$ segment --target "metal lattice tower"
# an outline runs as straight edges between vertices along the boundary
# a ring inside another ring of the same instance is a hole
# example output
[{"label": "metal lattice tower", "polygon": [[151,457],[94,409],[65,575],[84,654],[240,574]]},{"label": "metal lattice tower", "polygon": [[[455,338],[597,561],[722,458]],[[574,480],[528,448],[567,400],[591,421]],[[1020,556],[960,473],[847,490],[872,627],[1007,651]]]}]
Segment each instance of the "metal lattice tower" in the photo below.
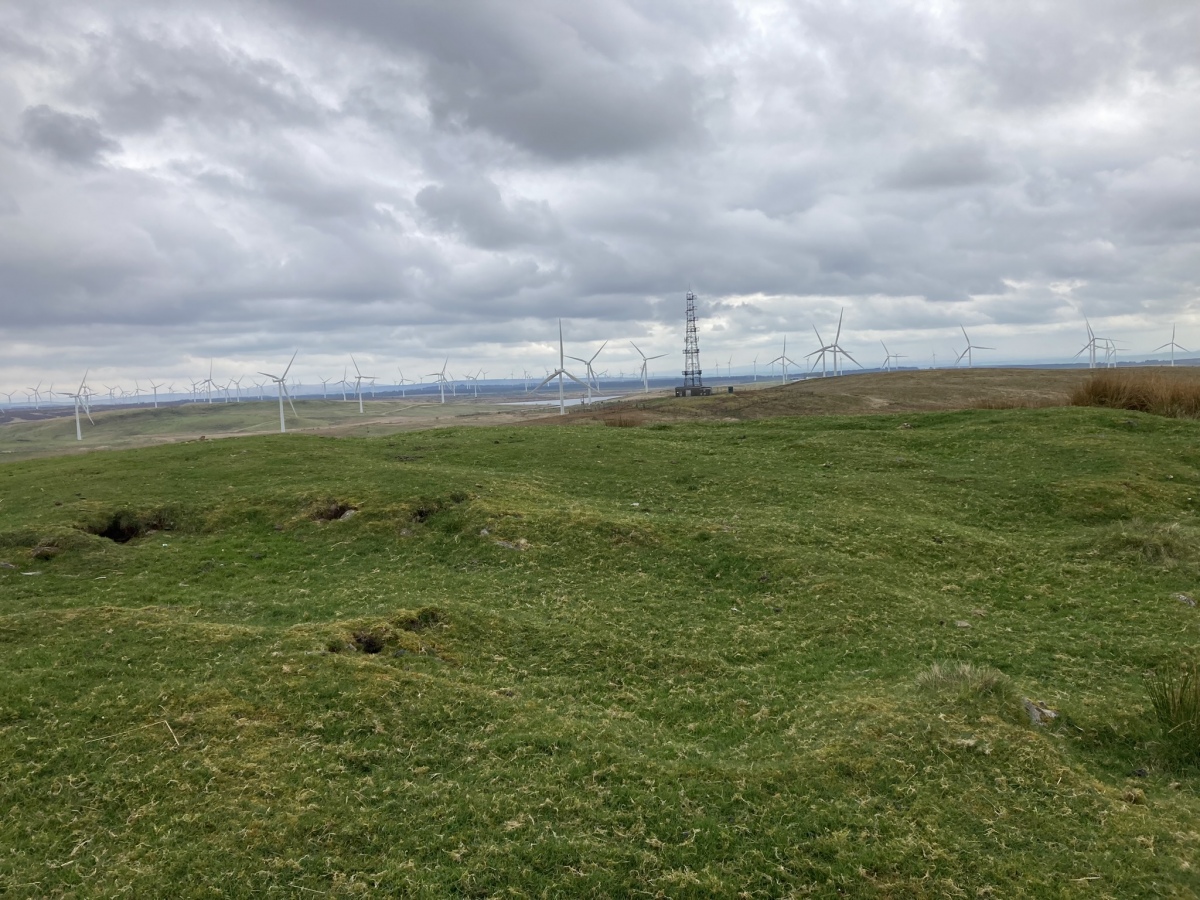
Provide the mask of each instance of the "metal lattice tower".
[{"label": "metal lattice tower", "polygon": [[685,358],[684,387],[702,387],[702,372],[699,361],[699,352],[696,323],[695,296],[693,292],[689,291],[686,296],[687,304],[687,320],[685,346],[684,354]]}]

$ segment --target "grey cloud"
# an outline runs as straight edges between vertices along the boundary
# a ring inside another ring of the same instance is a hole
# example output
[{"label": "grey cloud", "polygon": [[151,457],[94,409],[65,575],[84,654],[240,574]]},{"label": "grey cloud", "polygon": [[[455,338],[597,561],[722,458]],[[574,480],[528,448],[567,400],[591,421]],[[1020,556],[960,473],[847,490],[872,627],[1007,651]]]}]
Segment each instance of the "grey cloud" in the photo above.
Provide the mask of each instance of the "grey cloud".
[{"label": "grey cloud", "polygon": [[442,185],[427,185],[416,194],[415,201],[435,227],[444,231],[458,232],[475,246],[496,250],[554,239],[559,232],[548,204],[521,199],[506,204],[494,182],[481,178],[473,178]]},{"label": "grey cloud", "polygon": [[45,104],[40,104],[26,109],[21,117],[22,133],[27,143],[36,150],[44,152],[65,163],[77,165],[90,165],[98,162],[102,155],[120,150],[119,144],[104,133],[96,118],[56,110]]},{"label": "grey cloud", "polygon": [[333,18],[371,40],[419,61],[425,69],[429,108],[441,126],[452,129],[482,129],[535,154],[560,161],[620,155],[685,141],[702,133],[699,109],[704,92],[700,75],[678,60],[665,67],[655,55],[631,52],[637,39],[663,44],[672,28],[679,45],[689,45],[688,33],[677,28],[689,20],[680,7],[658,21],[627,4],[613,4],[603,17],[579,10],[575,4],[541,2],[525,4],[519,16],[508,8],[478,0],[452,6],[429,2],[387,6],[358,0],[334,9],[323,3],[297,2],[292,5],[325,22]]},{"label": "grey cloud", "polygon": [[[948,335],[957,322],[1030,331],[1088,315],[1139,317],[1191,310],[1197,301],[1200,191],[1200,44],[1195,3],[1134,4],[1069,0],[1057,4],[889,3],[860,8],[825,0],[793,4],[620,0],[601,5],[539,0],[519,4],[287,0],[151,7],[127,0],[10,1],[0,7],[0,67],[0,311],[25,340],[55,345],[43,317],[90,328],[242,354],[316,344],[331,355],[347,346],[384,356],[527,352],[531,333],[562,314],[576,339],[676,331],[682,291],[691,284],[721,322],[711,339],[735,347],[830,321],[846,305],[847,327]],[[1064,296],[1054,281],[1080,285]]]},{"label": "grey cloud", "polygon": [[1001,170],[989,156],[987,148],[977,142],[961,142],[913,150],[898,166],[881,179],[881,186],[901,190],[924,190],[963,187],[997,181],[1003,176]]}]

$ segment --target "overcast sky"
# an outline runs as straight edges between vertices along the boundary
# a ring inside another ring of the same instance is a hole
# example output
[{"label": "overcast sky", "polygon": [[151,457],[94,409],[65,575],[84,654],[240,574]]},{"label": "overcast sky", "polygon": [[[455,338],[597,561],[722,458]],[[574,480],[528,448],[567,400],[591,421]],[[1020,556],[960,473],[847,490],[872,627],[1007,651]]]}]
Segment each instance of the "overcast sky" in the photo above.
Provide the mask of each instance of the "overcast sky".
[{"label": "overcast sky", "polygon": [[609,338],[598,368],[633,370],[632,338],[670,370],[682,367],[684,292],[700,297],[702,362],[776,357],[785,333],[793,359],[815,347],[814,323],[828,339],[844,306],[843,346],[870,367],[882,360],[881,338],[919,364],[949,361],[965,326],[976,343],[998,348],[977,361],[1070,357],[1085,341],[1083,316],[1142,356],[1171,337],[1200,351],[1200,4],[1193,0],[985,0],[871,3],[698,0],[396,0],[201,0],[187,4],[5,0],[0,9],[0,384],[6,392],[43,379],[71,380],[87,365],[102,379],[199,377],[210,357],[231,374],[282,362],[298,347],[297,369],[306,377],[339,375],[351,352],[386,381],[398,364],[410,374],[484,367],[493,377],[555,363],[556,317],[563,316],[568,352],[585,356]]}]

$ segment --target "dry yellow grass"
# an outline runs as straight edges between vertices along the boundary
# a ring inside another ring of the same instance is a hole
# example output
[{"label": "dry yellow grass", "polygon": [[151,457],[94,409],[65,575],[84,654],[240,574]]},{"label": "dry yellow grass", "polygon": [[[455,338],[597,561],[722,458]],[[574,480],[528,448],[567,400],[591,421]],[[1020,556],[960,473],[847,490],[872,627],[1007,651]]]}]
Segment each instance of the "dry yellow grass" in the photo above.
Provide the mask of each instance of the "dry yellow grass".
[{"label": "dry yellow grass", "polygon": [[1121,370],[1105,370],[1093,373],[1087,380],[1079,384],[1071,394],[1071,404],[1078,406],[1097,406],[1143,412],[1178,418],[1195,418],[1200,415],[1200,373],[1188,368],[1138,368]]}]

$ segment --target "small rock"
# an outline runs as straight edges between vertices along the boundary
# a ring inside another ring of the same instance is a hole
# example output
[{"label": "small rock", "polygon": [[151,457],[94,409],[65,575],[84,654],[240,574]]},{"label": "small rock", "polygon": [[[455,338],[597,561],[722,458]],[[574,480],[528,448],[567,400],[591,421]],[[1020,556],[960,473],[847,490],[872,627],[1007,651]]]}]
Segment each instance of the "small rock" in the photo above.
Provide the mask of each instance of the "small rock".
[{"label": "small rock", "polygon": [[338,518],[341,520],[348,520],[352,518],[357,514],[358,510],[353,508],[349,508]]},{"label": "small rock", "polygon": [[987,617],[987,611],[981,608],[977,608],[972,610],[972,614],[978,617]]},{"label": "small rock", "polygon": [[490,534],[489,530],[485,527],[480,530],[480,536],[486,536]]},{"label": "small rock", "polygon": [[26,571],[21,573],[22,575],[27,576],[39,576],[43,573],[40,571]]},{"label": "small rock", "polygon": [[911,429],[913,426],[909,423],[906,422],[897,427],[900,429]]},{"label": "small rock", "polygon": [[1043,725],[1051,722],[1058,717],[1059,713],[1048,707],[1040,701],[1031,700],[1026,698],[1021,702],[1033,725]]},{"label": "small rock", "polygon": [[1196,600],[1188,593],[1181,592],[1173,595],[1174,599],[1190,607],[1196,607]]},{"label": "small rock", "polygon": [[972,628],[971,624],[967,621],[963,620],[956,620],[954,625],[958,628]]},{"label": "small rock", "polygon": [[18,567],[6,561],[0,561],[0,569],[5,569],[14,570]]},{"label": "small rock", "polygon": [[521,551],[528,550],[529,544],[525,538],[519,538],[516,542],[511,542],[503,540],[497,540],[495,543],[499,546],[509,549]]},{"label": "small rock", "polygon": [[409,536],[412,534],[412,530],[408,528],[403,528],[398,532],[402,536]]}]

